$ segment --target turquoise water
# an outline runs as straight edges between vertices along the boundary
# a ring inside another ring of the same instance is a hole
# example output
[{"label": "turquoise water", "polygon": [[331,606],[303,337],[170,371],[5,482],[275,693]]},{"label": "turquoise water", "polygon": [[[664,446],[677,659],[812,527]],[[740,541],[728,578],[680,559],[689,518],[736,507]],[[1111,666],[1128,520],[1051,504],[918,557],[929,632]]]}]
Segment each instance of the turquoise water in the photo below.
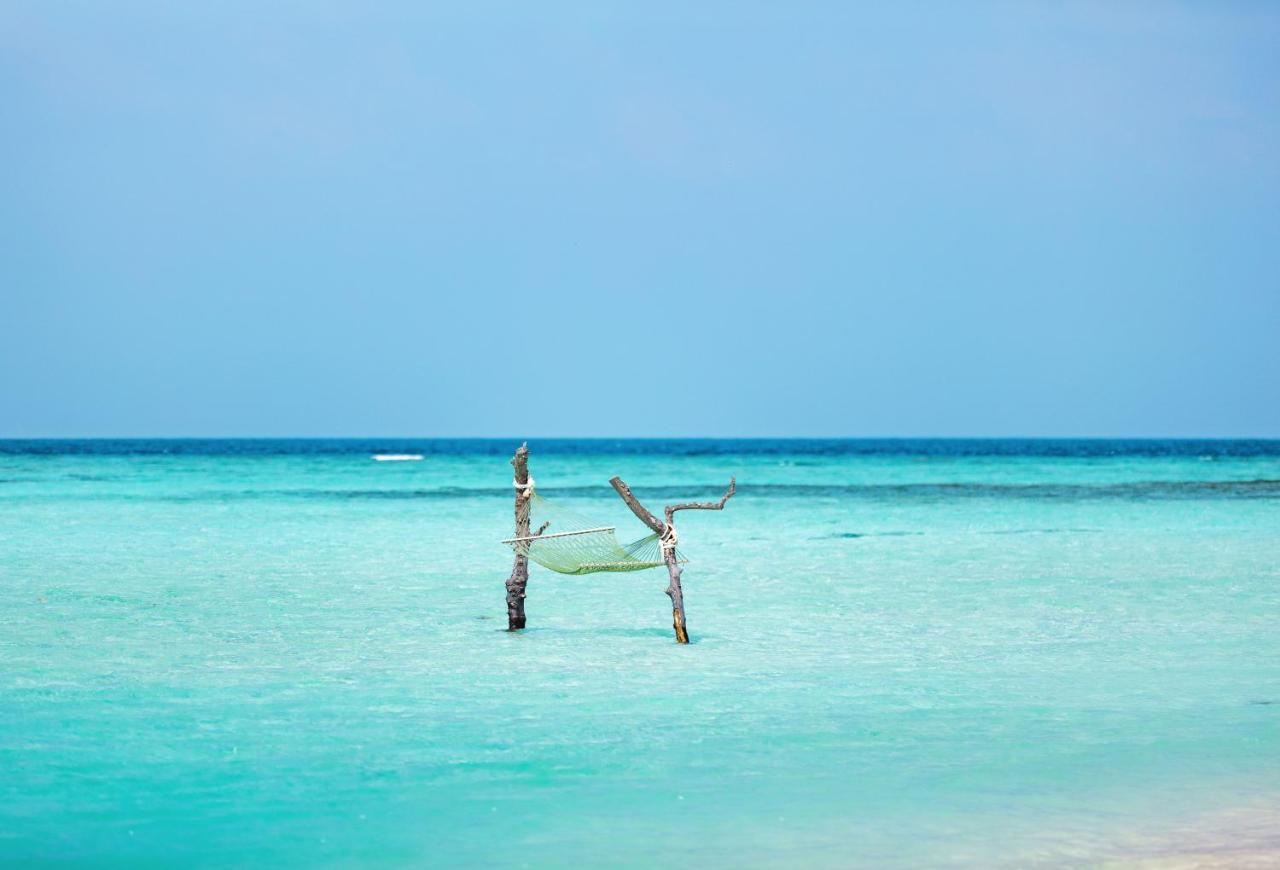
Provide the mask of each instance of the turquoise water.
[{"label": "turquoise water", "polygon": [[[0,862],[653,866],[679,860],[714,866],[974,865],[1081,862],[1123,855],[1136,834],[1174,840],[1198,817],[1276,799],[1280,777],[1280,442],[533,442],[531,467],[543,494],[622,530],[644,533],[605,483],[618,472],[650,503],[718,495],[734,473],[740,490],[724,512],[681,515],[690,647],[673,644],[663,572],[563,577],[533,567],[525,633],[505,633],[504,583],[512,561],[498,540],[511,534],[510,442],[0,442]],[[423,452],[421,462],[372,462],[373,452]]]}]

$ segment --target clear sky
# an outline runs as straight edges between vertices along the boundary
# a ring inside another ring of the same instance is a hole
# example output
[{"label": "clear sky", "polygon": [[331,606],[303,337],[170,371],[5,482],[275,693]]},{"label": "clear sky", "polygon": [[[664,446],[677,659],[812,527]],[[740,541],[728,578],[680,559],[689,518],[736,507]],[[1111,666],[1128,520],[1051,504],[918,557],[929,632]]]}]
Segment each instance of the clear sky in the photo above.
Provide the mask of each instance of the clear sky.
[{"label": "clear sky", "polygon": [[1280,436],[1280,5],[1273,3],[535,3],[53,3],[0,2],[0,436],[183,435],[1131,435]]}]

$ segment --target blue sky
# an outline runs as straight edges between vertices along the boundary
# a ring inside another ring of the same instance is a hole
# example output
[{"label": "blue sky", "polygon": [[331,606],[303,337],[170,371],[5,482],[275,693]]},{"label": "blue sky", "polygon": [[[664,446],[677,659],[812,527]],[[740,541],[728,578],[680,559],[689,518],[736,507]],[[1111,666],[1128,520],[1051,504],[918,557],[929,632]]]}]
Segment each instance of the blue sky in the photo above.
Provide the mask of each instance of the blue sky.
[{"label": "blue sky", "polygon": [[579,4],[105,4],[8,1],[0,19],[0,436],[185,435],[1031,435],[1280,436],[1280,6],[1265,3]]}]

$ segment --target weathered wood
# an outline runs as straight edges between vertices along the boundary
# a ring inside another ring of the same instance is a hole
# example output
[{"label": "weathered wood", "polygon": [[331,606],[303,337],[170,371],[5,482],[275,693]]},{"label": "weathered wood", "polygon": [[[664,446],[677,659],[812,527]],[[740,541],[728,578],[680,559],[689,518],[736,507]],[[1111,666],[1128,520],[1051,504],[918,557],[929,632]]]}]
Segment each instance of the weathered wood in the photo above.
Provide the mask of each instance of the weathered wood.
[{"label": "weathered wood", "polygon": [[[508,630],[512,631],[526,628],[525,601],[528,578],[528,556],[516,552],[512,573],[506,582],[508,621]],[[515,537],[528,537],[530,533],[528,503],[531,498],[528,488],[528,443],[521,445],[516,451],[511,462],[514,468],[514,482],[520,485],[515,488]]]},{"label": "weathered wood", "polygon": [[729,499],[736,493],[736,477],[732,477],[725,495],[717,502],[690,502],[667,506],[664,511],[667,522],[671,524],[675,511],[693,509],[702,510],[722,510]]},{"label": "weathered wood", "polygon": [[678,538],[673,516],[679,510],[721,510],[736,491],[736,478],[731,478],[727,493],[717,502],[689,502],[666,506],[664,510],[665,522],[659,520],[639,502],[625,482],[616,476],[610,480],[611,485],[637,517],[660,536],[662,554],[669,576],[669,583],[666,593],[671,600],[673,611],[673,627],[677,643],[682,644],[689,643],[681,583],[682,571],[678,561],[676,546]]},{"label": "weathered wood", "polygon": [[671,601],[673,612],[673,627],[677,644],[689,644],[681,582],[682,570],[679,565],[675,553],[675,547],[664,547],[662,552],[669,575],[669,585],[665,591]]},{"label": "weathered wood", "polygon": [[634,495],[628,486],[619,476],[615,476],[609,482],[632,511],[643,523],[660,536],[664,530],[663,523],[643,506]]}]

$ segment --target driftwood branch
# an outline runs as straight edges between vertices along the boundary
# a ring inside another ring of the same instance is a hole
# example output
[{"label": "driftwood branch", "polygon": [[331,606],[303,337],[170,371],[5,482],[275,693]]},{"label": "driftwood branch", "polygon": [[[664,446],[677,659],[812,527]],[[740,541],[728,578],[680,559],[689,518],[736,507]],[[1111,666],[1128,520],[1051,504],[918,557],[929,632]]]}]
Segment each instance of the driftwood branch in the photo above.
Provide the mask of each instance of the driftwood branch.
[{"label": "driftwood branch", "polygon": [[668,524],[673,523],[673,516],[675,512],[682,510],[722,510],[729,499],[736,493],[736,477],[731,477],[730,483],[724,496],[717,502],[690,502],[667,506],[663,511]]},{"label": "driftwood branch", "polygon": [[[516,552],[512,573],[506,582],[508,619],[508,629],[513,631],[526,628],[525,601],[528,578],[528,556]],[[522,486],[515,489],[515,537],[529,537],[529,531],[528,488],[523,488],[528,482],[528,448],[526,442],[517,449],[511,461],[514,468],[514,481]],[[545,524],[539,534],[546,529]]]},{"label": "driftwood branch", "polygon": [[732,477],[726,494],[717,502],[689,502],[666,506],[664,510],[665,524],[639,502],[625,482],[616,476],[609,482],[634,514],[662,539],[661,551],[669,574],[669,585],[665,592],[672,601],[673,625],[677,643],[689,644],[681,584],[682,571],[677,557],[674,515],[677,511],[694,509],[701,510],[721,510],[736,491],[736,479]]},{"label": "driftwood branch", "polygon": [[646,526],[659,535],[663,534],[665,527],[662,521],[655,516],[642,505],[634,495],[626,483],[620,477],[616,476],[611,479],[610,483],[631,510]]}]

